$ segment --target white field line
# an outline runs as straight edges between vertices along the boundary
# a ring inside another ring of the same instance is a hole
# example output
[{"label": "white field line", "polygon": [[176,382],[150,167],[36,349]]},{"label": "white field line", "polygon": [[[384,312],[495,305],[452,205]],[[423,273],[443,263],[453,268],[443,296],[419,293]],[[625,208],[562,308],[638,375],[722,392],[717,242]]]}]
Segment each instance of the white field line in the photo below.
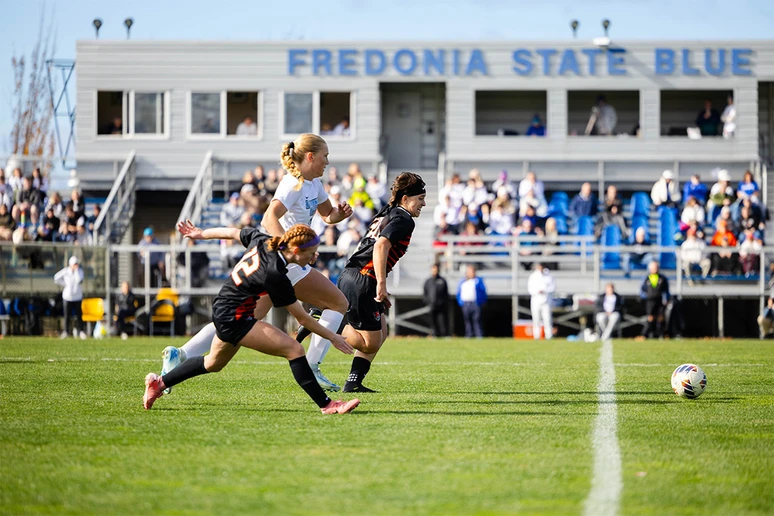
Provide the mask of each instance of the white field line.
[{"label": "white field line", "polygon": [[615,394],[615,366],[613,362],[613,352],[612,341],[606,339],[601,346],[599,370],[600,374],[598,386],[598,413],[595,419],[592,440],[594,455],[593,475],[592,486],[584,505],[584,514],[590,516],[614,516],[618,513],[620,496],[623,488],[622,469],[620,449],[617,436],[617,408]]}]

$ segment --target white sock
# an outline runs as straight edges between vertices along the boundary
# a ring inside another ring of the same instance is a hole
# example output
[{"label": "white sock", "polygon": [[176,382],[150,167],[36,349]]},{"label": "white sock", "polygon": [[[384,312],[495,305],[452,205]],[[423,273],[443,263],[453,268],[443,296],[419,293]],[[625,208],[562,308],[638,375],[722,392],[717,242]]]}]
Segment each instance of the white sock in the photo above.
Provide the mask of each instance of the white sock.
[{"label": "white sock", "polygon": [[206,354],[210,349],[213,338],[216,334],[214,323],[210,323],[205,326],[184,345],[181,348],[187,358],[192,357],[197,357]]},{"label": "white sock", "polygon": [[[310,365],[316,365],[321,363],[325,357],[331,345],[330,341],[321,337],[316,334],[312,334],[311,342],[306,356]],[[327,329],[336,332],[341,324],[344,314],[326,308],[322,313],[318,322]]]}]

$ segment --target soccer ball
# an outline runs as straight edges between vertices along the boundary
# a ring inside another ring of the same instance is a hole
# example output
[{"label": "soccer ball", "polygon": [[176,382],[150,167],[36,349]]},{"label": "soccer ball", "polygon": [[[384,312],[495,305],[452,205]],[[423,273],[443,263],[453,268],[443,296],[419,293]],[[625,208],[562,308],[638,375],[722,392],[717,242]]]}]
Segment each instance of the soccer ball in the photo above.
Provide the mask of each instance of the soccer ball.
[{"label": "soccer ball", "polygon": [[692,364],[683,364],[676,368],[673,373],[671,379],[671,384],[674,391],[678,396],[693,399],[697,398],[702,394],[706,387],[707,383],[707,378],[705,373],[699,366]]}]

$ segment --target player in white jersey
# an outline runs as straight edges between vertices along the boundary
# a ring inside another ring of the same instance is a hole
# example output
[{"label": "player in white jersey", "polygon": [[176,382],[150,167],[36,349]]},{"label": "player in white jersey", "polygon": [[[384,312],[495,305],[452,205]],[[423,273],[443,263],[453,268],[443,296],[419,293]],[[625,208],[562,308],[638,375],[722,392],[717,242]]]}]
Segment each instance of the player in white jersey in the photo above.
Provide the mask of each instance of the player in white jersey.
[{"label": "player in white jersey", "polygon": [[[284,144],[281,155],[281,162],[287,173],[281,182],[263,218],[262,226],[271,236],[282,236],[286,229],[296,224],[310,224],[316,211],[327,224],[337,224],[352,215],[352,208],[345,202],[333,207],[320,180],[328,163],[328,146],[324,139],[314,134],[302,134],[295,141]],[[348,307],[347,298],[331,281],[310,265],[303,267],[290,263],[287,274],[299,300],[310,303],[323,310],[318,323],[336,333],[340,326]],[[188,357],[198,356],[208,352],[215,332],[215,326],[210,322],[180,349],[170,346],[164,349],[162,374],[167,373]],[[337,391],[341,388],[329,380],[320,372],[319,366],[331,345],[329,340],[313,335],[306,357],[321,387],[327,390]],[[254,317],[259,320],[264,319],[272,303],[267,295],[258,300]]]}]

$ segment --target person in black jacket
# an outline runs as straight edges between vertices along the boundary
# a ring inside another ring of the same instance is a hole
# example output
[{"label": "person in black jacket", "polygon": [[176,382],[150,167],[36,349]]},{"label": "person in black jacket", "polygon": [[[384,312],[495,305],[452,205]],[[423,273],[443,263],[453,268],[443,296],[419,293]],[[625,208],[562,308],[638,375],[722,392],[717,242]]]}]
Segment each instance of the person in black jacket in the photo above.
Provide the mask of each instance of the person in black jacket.
[{"label": "person in black jacket", "polygon": [[116,301],[115,309],[117,330],[124,340],[128,337],[127,332],[127,327],[126,318],[134,316],[137,309],[137,302],[135,296],[131,291],[129,283],[125,280],[121,285],[121,292]]},{"label": "person in black jacket", "polygon": [[610,338],[614,329],[622,316],[623,306],[623,298],[615,292],[615,288],[612,283],[608,283],[605,288],[605,293],[599,296],[596,303],[597,310],[596,321],[601,332],[600,340],[606,340]]},{"label": "person in black jacket", "polygon": [[437,264],[431,266],[431,277],[426,280],[423,290],[423,300],[426,306],[430,307],[430,321],[434,337],[444,337],[448,336],[448,286],[446,280],[439,275],[439,268]]},{"label": "person in black jacket", "polygon": [[670,296],[669,290],[669,286],[667,278],[659,273],[659,266],[657,262],[651,261],[648,267],[649,274],[645,277],[640,290],[640,297],[644,300],[647,319],[647,324],[643,326],[643,330],[641,338],[649,337],[654,335],[659,337],[663,336],[663,330],[664,310]]}]

